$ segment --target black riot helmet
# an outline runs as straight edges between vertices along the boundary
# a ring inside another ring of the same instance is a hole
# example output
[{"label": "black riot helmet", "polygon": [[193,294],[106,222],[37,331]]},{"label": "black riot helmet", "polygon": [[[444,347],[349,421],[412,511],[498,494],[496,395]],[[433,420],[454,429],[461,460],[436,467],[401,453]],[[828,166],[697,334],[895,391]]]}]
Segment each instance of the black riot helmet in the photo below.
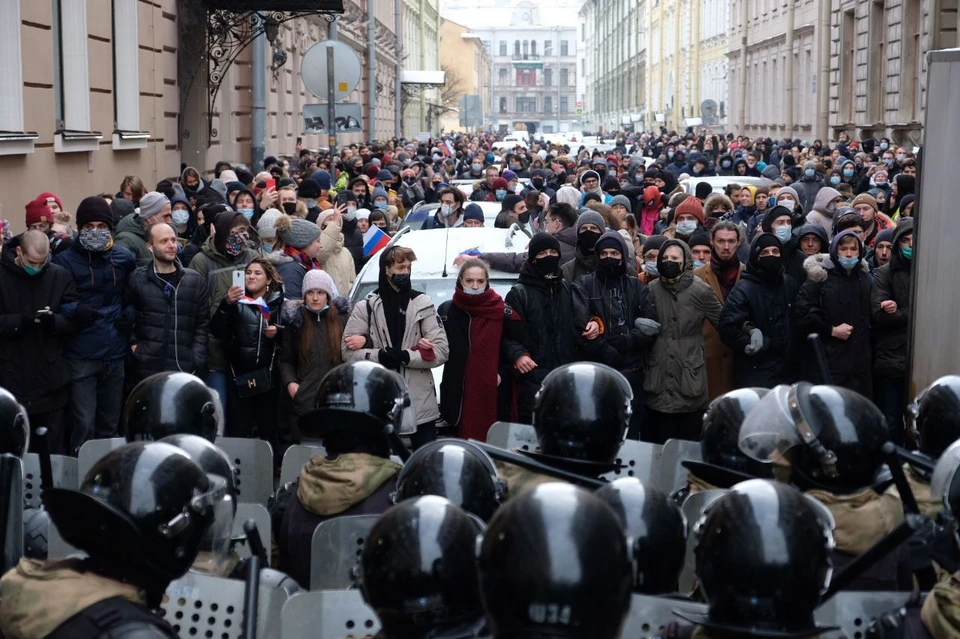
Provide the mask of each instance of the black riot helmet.
[{"label": "black riot helmet", "polygon": [[771,390],[748,415],[740,431],[740,450],[753,459],[767,463],[780,464],[791,471],[790,480],[803,489],[815,487],[838,493],[852,493],[872,486],[884,460],[882,448],[889,436],[884,416],[874,404],[857,392],[841,387],[802,382],[791,386],[781,385]]},{"label": "black riot helmet", "polygon": [[[185,452],[169,444],[138,442],[126,445],[107,454],[90,469],[77,491],[55,488],[44,490],[43,501],[64,540],[88,554],[94,572],[132,583],[145,590],[156,605],[170,581],[181,577],[193,563],[208,527],[218,520],[217,509],[223,506],[227,482],[221,477],[206,474]],[[225,543],[229,542],[229,528],[221,532]]]},{"label": "black riot helmet", "polygon": [[21,457],[27,452],[30,436],[30,426],[26,409],[21,405],[12,393],[0,386],[0,454],[6,454]]},{"label": "black riot helmet", "polygon": [[686,461],[682,464],[699,477],[716,486],[725,488],[751,478],[773,478],[771,465],[756,461],[740,450],[739,445],[740,430],[746,417],[770,390],[762,388],[742,388],[720,395],[710,403],[704,415],[702,432],[700,441],[702,462]]},{"label": "black riot helmet", "polygon": [[625,437],[632,412],[633,393],[627,380],[616,370],[604,364],[581,362],[561,366],[548,373],[536,395],[533,422],[541,455],[566,460],[576,466],[578,462],[597,464],[613,464]]},{"label": "black riot helmet", "polygon": [[634,591],[644,594],[655,595],[677,592],[680,573],[683,569],[686,546],[687,526],[683,512],[668,495],[651,484],[634,477],[623,477],[597,490],[594,494],[610,506],[621,520],[628,537],[633,540],[636,572],[634,582]]},{"label": "black riot helmet", "polygon": [[367,537],[360,561],[359,572],[360,587],[365,600],[377,614],[386,638],[445,637],[444,631],[473,626],[482,623],[483,613],[479,595],[475,554],[478,537],[482,534],[483,527],[478,519],[464,512],[446,499],[436,496],[424,496],[402,502],[388,509],[375,524]]},{"label": "black riot helmet", "polygon": [[377,363],[366,361],[359,361],[337,366],[328,372],[320,382],[313,410],[300,418],[300,429],[302,434],[323,439],[329,453],[331,443],[346,437],[375,443],[378,448],[387,449],[386,435],[392,432],[399,432],[404,409],[410,406],[409,394],[401,377]]},{"label": "black riot helmet", "polygon": [[498,507],[505,491],[504,485],[498,478],[495,465],[486,452],[470,442],[454,439],[440,439],[420,447],[404,464],[397,477],[397,490],[393,495],[394,503],[423,495],[435,495],[444,497],[462,509],[479,517],[484,521],[488,521]]},{"label": "black riot helmet", "polygon": [[621,523],[612,509],[592,494],[569,484],[547,482],[523,493],[504,504],[490,521],[480,549],[479,562],[480,587],[485,611],[494,637],[530,637],[607,638],[617,636],[630,606],[632,578],[627,541]]},{"label": "black riot helmet", "polygon": [[172,434],[194,434],[212,441],[223,434],[224,420],[223,409],[218,395],[196,376],[181,372],[164,372],[149,376],[135,386],[125,404],[120,427],[128,442],[141,441],[157,441]]},{"label": "black riot helmet", "polygon": [[907,409],[913,417],[918,435],[920,451],[933,459],[937,459],[947,447],[960,438],[960,376],[948,375],[938,379],[920,394]]},{"label": "black riot helmet", "polygon": [[165,437],[160,441],[177,447],[187,453],[190,458],[199,465],[205,473],[223,477],[227,482],[226,496],[232,503],[232,508],[235,513],[239,495],[239,490],[236,479],[237,473],[234,465],[227,454],[221,449],[206,439],[195,435],[182,434]]},{"label": "black riot helmet", "polygon": [[955,520],[960,520],[960,473],[957,472],[960,467],[960,439],[946,448],[939,457],[931,477],[930,486],[932,496],[946,507]]},{"label": "black riot helmet", "polygon": [[827,510],[790,485],[767,480],[756,479],[737,484],[726,494],[708,505],[694,527],[696,572],[708,606],[707,614],[677,613],[693,622],[738,636],[783,637],[805,637],[823,632],[814,622],[814,613],[829,585],[832,574],[831,553],[834,547],[832,518]]}]

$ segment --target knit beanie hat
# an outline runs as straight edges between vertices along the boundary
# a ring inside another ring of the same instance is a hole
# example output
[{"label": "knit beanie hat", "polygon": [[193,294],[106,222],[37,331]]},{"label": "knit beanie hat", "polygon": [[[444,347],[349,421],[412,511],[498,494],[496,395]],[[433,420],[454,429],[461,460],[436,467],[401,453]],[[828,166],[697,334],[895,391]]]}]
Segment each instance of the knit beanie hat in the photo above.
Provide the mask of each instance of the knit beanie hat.
[{"label": "knit beanie hat", "polygon": [[93,222],[104,222],[112,231],[114,227],[114,218],[112,210],[106,200],[98,196],[92,196],[84,199],[78,206],[76,210],[76,216],[77,226],[80,230],[87,224]]},{"label": "knit beanie hat", "polygon": [[276,238],[277,234],[275,225],[278,218],[283,215],[278,209],[272,208],[262,214],[257,224],[257,231],[260,237],[269,239]]},{"label": "knit beanie hat", "polygon": [[645,255],[648,251],[655,250],[660,250],[663,244],[668,238],[663,235],[650,235],[642,246],[642,251]]},{"label": "knit beanie hat", "polygon": [[896,229],[895,227],[891,227],[879,232],[876,236],[874,245],[876,246],[883,242],[893,243],[894,236]]},{"label": "knit beanie hat", "polygon": [[530,241],[527,248],[528,256],[529,261],[535,259],[538,254],[545,250],[553,249],[559,252],[560,248],[559,242],[556,237],[548,233],[541,232],[534,235]]},{"label": "knit beanie hat", "polygon": [[302,181],[297,192],[298,198],[316,199],[321,196],[321,187],[315,180],[308,178]]},{"label": "knit beanie hat", "polygon": [[372,196],[372,201],[379,197],[387,199],[389,198],[387,191],[378,185],[374,190]]},{"label": "knit beanie hat", "polygon": [[682,215],[693,215],[701,225],[704,220],[704,213],[702,204],[699,198],[695,196],[690,196],[685,199],[676,207],[675,214],[677,218]]},{"label": "knit beanie hat", "polygon": [[219,179],[215,179],[210,183],[210,187],[219,194],[224,201],[226,201],[227,195],[227,190],[226,183]]},{"label": "knit beanie hat", "polygon": [[605,220],[601,214],[591,209],[581,209],[581,212],[577,220],[575,227],[576,233],[579,234],[581,227],[585,224],[593,224],[602,232],[604,232],[606,227]]},{"label": "knit beanie hat", "polygon": [[469,220],[476,220],[484,222],[484,217],[482,209],[478,204],[472,202],[467,204],[464,210],[463,217],[464,221]]},{"label": "knit beanie hat", "polygon": [[330,191],[332,184],[332,179],[330,173],[324,170],[317,170],[312,174],[311,179],[318,185],[321,190]]},{"label": "knit beanie hat", "polygon": [[52,225],[54,222],[54,216],[49,206],[45,197],[40,196],[26,205],[26,217],[25,222],[27,227],[33,224],[45,222]]},{"label": "knit beanie hat", "polygon": [[222,170],[217,177],[221,180],[226,184],[230,182],[235,182],[239,181],[236,172],[230,169]]},{"label": "knit beanie hat", "polygon": [[709,182],[704,181],[698,182],[695,188],[695,194],[698,199],[703,200],[710,196],[713,192],[712,186]]},{"label": "knit beanie hat", "polygon": [[514,194],[509,194],[503,198],[501,210],[506,211],[513,210],[515,206],[519,203],[523,201],[523,198],[518,195]]},{"label": "knit beanie hat", "polygon": [[393,176],[391,172],[385,169],[382,169],[377,172],[376,178],[378,182],[388,182],[393,180]]},{"label": "knit beanie hat", "polygon": [[304,295],[311,290],[320,290],[326,293],[330,302],[335,298],[339,296],[338,290],[331,276],[325,271],[318,269],[313,269],[306,273],[303,280],[301,290]]},{"label": "knit beanie hat", "polygon": [[369,220],[370,215],[371,211],[365,208],[360,208],[356,210],[356,218],[358,219]]},{"label": "knit beanie hat", "polygon": [[706,233],[698,232],[691,236],[687,243],[691,249],[697,246],[703,246],[712,247],[710,240],[710,236]]},{"label": "knit beanie hat", "polygon": [[502,177],[499,177],[494,180],[493,185],[494,190],[502,189],[506,190],[508,188],[508,184],[507,180]]},{"label": "knit beanie hat", "polygon": [[580,178],[580,184],[583,185],[587,179],[591,178],[596,179],[599,184],[600,179],[599,175],[596,171],[592,170],[588,170],[583,173]]},{"label": "knit beanie hat", "polygon": [[632,213],[632,206],[630,202],[629,198],[624,195],[615,195],[609,203],[611,207],[615,205],[621,205],[625,207],[628,213]]},{"label": "knit beanie hat", "polygon": [[277,235],[283,242],[286,246],[290,246],[297,249],[302,249],[310,244],[320,236],[321,230],[318,225],[305,219],[293,218],[285,214],[281,214],[276,219],[274,223]]},{"label": "knit beanie hat", "polygon": [[39,195],[37,199],[42,199],[45,201],[52,199],[56,202],[61,210],[64,208],[61,200],[56,194],[49,192],[44,192]]},{"label": "knit beanie hat", "polygon": [[160,213],[170,202],[166,196],[159,192],[153,191],[146,194],[141,198],[138,210],[138,216],[143,220],[151,218]]},{"label": "knit beanie hat", "polygon": [[874,211],[875,214],[878,210],[878,205],[875,198],[866,193],[861,193],[855,197],[852,201],[850,205],[854,207],[858,204],[866,204],[870,206]]},{"label": "knit beanie hat", "polygon": [[114,198],[110,205],[114,218],[117,222],[127,216],[135,213],[136,208],[133,202],[122,198]]}]

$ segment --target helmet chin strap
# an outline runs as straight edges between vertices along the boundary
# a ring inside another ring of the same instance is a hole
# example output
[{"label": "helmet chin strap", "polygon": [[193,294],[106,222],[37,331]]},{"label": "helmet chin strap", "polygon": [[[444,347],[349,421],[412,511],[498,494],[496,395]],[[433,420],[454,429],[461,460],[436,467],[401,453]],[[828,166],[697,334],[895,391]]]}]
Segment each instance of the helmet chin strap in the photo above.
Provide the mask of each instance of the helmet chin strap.
[{"label": "helmet chin strap", "polygon": [[794,420],[797,431],[803,442],[811,451],[818,461],[825,476],[831,478],[835,478],[839,476],[837,469],[837,459],[835,453],[825,448],[816,436],[799,407],[797,386],[792,386],[789,392],[788,402],[790,413]]}]

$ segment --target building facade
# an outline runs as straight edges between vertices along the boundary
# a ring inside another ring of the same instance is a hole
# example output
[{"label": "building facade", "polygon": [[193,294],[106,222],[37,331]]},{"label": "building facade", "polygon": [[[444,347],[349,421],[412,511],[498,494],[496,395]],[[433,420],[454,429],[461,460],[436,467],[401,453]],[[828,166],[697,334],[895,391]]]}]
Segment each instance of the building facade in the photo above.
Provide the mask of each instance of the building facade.
[{"label": "building facade", "polygon": [[[330,24],[321,16],[300,17],[279,24],[272,42],[263,42],[261,58],[253,45],[239,52],[233,65],[221,64],[216,100],[211,99],[215,86],[204,62],[211,59],[212,43],[207,40],[209,17],[198,0],[50,0],[0,0],[0,131],[0,167],[8,180],[0,195],[0,218],[9,219],[15,232],[23,229],[25,204],[46,190],[58,194],[71,212],[85,195],[117,192],[124,175],[139,175],[149,189],[163,179],[179,177],[181,162],[207,172],[220,160],[250,164],[252,153],[253,72],[255,59],[264,66],[265,155],[296,156],[296,139],[302,136],[304,148],[325,148],[327,136],[303,134],[302,105],[319,102],[300,81],[300,62],[309,46],[330,36]],[[360,57],[363,74],[357,89],[344,101],[361,104],[364,132],[340,134],[340,145],[372,138],[387,139],[398,133],[396,92],[401,47],[397,35],[397,3],[372,0],[345,0],[345,12],[337,21],[337,39],[349,44]],[[368,46],[371,40],[367,1],[374,10],[373,47]],[[371,74],[371,51],[377,60],[376,70]],[[368,117],[371,104],[375,115],[372,124]]]},{"label": "building facade", "polygon": [[456,97],[458,102],[458,111],[447,111],[440,117],[440,126],[442,131],[476,131],[489,121],[491,59],[488,51],[482,40],[466,26],[448,19],[443,19],[441,25],[440,50],[441,66],[445,71],[447,84],[444,88],[444,92],[449,92],[451,98]]},{"label": "building facade", "polygon": [[647,107],[647,0],[628,2],[624,0],[587,0],[580,11],[580,38],[583,53],[580,72],[585,78],[585,94],[582,99],[584,113],[584,129],[592,131],[629,131],[644,129],[648,124]]},{"label": "building facade", "polygon": [[647,57],[647,76],[649,86],[647,112],[653,115],[650,128],[665,127],[670,130],[679,130],[692,125],[703,125],[719,131],[726,130],[727,83],[728,67],[727,56],[729,37],[729,2],[725,0],[662,0],[655,2],[647,1],[649,33]]},{"label": "building facade", "polygon": [[[403,43],[403,69],[409,71],[440,71],[441,20],[438,0],[404,0],[402,37]],[[434,133],[439,130],[439,118],[444,112],[441,88],[418,88],[408,87],[404,89],[403,110],[403,135],[410,139],[422,132]]]}]

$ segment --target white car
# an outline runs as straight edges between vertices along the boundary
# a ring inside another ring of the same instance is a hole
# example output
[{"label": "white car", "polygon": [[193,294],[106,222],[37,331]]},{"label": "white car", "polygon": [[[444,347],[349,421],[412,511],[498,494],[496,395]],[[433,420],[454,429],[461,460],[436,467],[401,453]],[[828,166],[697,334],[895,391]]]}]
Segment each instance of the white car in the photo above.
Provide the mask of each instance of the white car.
[{"label": "white car", "polygon": [[527,137],[519,135],[507,135],[503,140],[496,142],[491,147],[498,150],[511,150],[518,146],[524,148],[528,148],[529,144]]},{"label": "white car", "polygon": [[[484,180],[482,177],[476,180],[467,180],[459,179],[450,181],[450,186],[458,188],[468,200],[474,189],[474,185],[478,182]],[[530,183],[530,178],[519,178],[518,181],[520,186],[518,186],[518,193],[522,191],[522,187],[528,186]]]},{"label": "white car", "polygon": [[680,181],[680,186],[684,189],[684,193],[695,194],[697,184],[701,182],[706,182],[711,185],[713,193],[718,193],[723,194],[725,188],[730,184],[737,184],[743,186],[759,186],[770,187],[775,183],[771,180],[763,177],[741,176],[712,176],[700,178],[690,178]]},{"label": "white car", "polygon": [[[412,288],[428,295],[437,307],[453,297],[458,270],[453,264],[453,260],[462,253],[474,248],[481,253],[492,252],[524,252],[530,238],[515,225],[510,229],[484,228],[462,228],[399,232],[383,250],[394,245],[406,247],[413,250],[417,258],[413,263],[411,272]],[[362,303],[365,297],[379,286],[379,252],[368,261],[359,274],[349,294],[351,302],[355,305]],[[490,274],[490,286],[504,298],[518,279],[518,274],[493,270]],[[442,372],[442,366],[432,369],[438,395]]]},{"label": "white car", "polygon": [[[439,203],[419,203],[410,211],[402,221],[398,230],[402,230],[409,227],[412,230],[423,230],[423,226],[429,218],[434,216],[439,207]],[[483,212],[484,218],[484,227],[489,228],[493,228],[497,216],[500,212],[502,208],[500,202],[472,202],[479,205]]]}]

